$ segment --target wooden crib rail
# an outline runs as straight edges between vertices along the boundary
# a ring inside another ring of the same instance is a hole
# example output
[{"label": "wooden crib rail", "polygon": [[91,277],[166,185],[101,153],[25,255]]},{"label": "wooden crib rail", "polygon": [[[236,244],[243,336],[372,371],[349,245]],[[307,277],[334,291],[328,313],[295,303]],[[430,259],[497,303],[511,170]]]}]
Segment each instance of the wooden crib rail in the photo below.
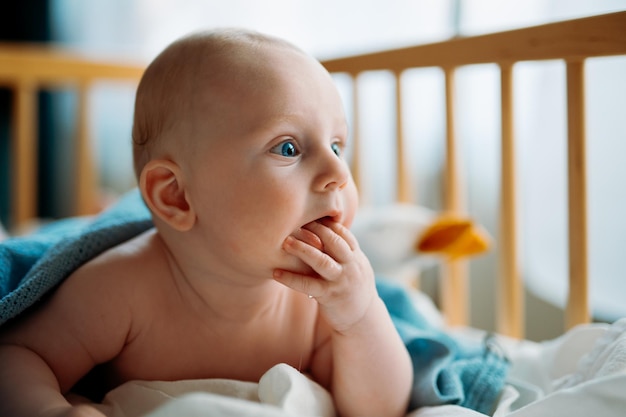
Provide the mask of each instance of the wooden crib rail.
[{"label": "wooden crib rail", "polygon": [[408,47],[323,61],[324,66],[331,72],[345,72],[356,75],[364,71],[385,70],[400,72],[410,68],[429,67],[453,67],[476,64],[557,59],[576,60],[592,57],[616,55],[624,54],[626,35],[624,24],[626,17],[626,11],[572,20],[558,22],[503,32],[453,39],[435,43]]},{"label": "wooden crib rail", "polygon": [[76,150],[76,167],[74,188],[76,191],[75,214],[94,213],[97,190],[96,171],[88,134],[88,92],[92,85],[99,81],[106,80],[138,82],[145,66],[122,63],[100,62],[58,48],[39,45],[0,43],[0,87],[8,88],[13,91],[13,102],[11,150],[12,171],[11,191],[10,224],[15,227],[27,222],[36,216],[37,174],[37,93],[40,88],[75,88],[78,93],[78,100]]},{"label": "wooden crib rail", "polygon": [[[516,62],[559,59],[566,62],[568,121],[569,252],[570,265],[569,292],[566,313],[566,327],[589,321],[588,291],[586,181],[584,63],[587,58],[626,54],[626,11],[479,36],[452,39],[442,42],[322,61],[330,73],[348,73],[353,79],[354,97],[358,97],[356,77],[364,71],[387,70],[396,76],[396,92],[399,115],[401,102],[400,76],[405,70],[423,67],[440,67],[444,71],[446,91],[447,148],[445,194],[444,204],[447,211],[463,211],[456,144],[454,108],[454,75],[456,67],[489,63],[498,65],[501,73],[501,109],[502,139],[501,185],[500,270],[498,296],[497,331],[516,337],[524,337],[523,285],[519,271],[518,227],[516,177],[514,146],[513,89],[513,67]],[[467,324],[466,267],[461,263],[455,262],[448,265],[442,278],[441,306],[450,324],[457,325]],[[408,201],[412,191],[403,149],[404,137],[398,135],[397,169],[399,201]],[[354,100],[354,127],[358,126],[358,101]],[[358,155],[353,160],[355,176],[360,172]],[[398,116],[396,131],[402,132],[402,119]]]}]

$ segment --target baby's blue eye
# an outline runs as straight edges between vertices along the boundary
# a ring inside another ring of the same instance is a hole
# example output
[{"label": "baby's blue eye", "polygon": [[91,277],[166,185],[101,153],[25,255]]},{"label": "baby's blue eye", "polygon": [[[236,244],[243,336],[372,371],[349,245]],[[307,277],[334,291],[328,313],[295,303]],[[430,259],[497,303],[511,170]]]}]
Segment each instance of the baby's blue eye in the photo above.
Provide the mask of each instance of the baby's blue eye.
[{"label": "baby's blue eye", "polygon": [[294,157],[300,154],[295,145],[292,141],[285,141],[272,148],[270,152],[280,155],[284,157]]},{"label": "baby's blue eye", "polygon": [[332,145],[331,143],[331,148],[336,155],[340,157],[342,153],[342,151],[341,147],[339,143],[333,143]]}]

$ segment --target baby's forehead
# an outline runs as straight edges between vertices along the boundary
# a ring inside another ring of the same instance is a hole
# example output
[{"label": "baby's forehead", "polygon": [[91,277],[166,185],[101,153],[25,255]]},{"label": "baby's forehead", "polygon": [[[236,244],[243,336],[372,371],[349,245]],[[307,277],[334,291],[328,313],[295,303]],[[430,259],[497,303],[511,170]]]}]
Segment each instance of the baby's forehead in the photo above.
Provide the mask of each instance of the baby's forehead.
[{"label": "baby's forehead", "polygon": [[248,65],[255,63],[261,64],[273,52],[280,51],[285,54],[294,53],[305,55],[303,51],[290,43],[281,39],[254,32],[242,30],[217,30],[219,31],[201,32],[190,35],[172,45],[180,50],[179,58],[193,62],[202,62],[211,67],[217,69],[224,66],[230,68],[244,63]]},{"label": "baby's forehead", "polygon": [[212,33],[208,35],[200,34],[189,39],[191,46],[186,52],[188,58],[193,62],[190,77],[195,79],[196,88],[204,85],[205,89],[195,88],[195,95],[204,95],[208,92],[219,95],[225,92],[230,96],[239,92],[243,95],[250,96],[276,93],[278,89],[289,89],[295,84],[304,82],[317,84],[322,89],[327,89],[330,84],[334,90],[335,86],[330,75],[319,61],[296,46],[282,39],[247,31]]}]

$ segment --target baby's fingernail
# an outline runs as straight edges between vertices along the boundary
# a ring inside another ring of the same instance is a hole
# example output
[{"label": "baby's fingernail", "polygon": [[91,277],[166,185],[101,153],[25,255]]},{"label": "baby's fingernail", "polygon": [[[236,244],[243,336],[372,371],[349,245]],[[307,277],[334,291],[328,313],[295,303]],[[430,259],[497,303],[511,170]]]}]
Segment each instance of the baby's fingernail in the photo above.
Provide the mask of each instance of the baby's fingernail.
[{"label": "baby's fingernail", "polygon": [[283,243],[283,247],[285,247],[293,245],[295,239],[292,236],[288,236],[284,241]]}]

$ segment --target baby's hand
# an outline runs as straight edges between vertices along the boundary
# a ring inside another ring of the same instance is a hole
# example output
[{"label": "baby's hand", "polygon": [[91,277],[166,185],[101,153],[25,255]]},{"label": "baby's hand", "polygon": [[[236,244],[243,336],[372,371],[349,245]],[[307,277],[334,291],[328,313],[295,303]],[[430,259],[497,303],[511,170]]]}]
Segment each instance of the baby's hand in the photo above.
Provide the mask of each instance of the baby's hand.
[{"label": "baby's hand", "polygon": [[362,319],[376,296],[374,273],[369,261],[359,247],[357,240],[347,228],[336,222],[327,219],[307,224],[304,228],[319,238],[321,245],[313,240],[290,236],[285,241],[283,247],[286,252],[297,257],[312,268],[316,275],[310,276],[288,271],[278,270],[274,271],[274,278],[292,289],[306,294],[316,299],[326,320],[336,331],[343,332],[348,330]]}]

